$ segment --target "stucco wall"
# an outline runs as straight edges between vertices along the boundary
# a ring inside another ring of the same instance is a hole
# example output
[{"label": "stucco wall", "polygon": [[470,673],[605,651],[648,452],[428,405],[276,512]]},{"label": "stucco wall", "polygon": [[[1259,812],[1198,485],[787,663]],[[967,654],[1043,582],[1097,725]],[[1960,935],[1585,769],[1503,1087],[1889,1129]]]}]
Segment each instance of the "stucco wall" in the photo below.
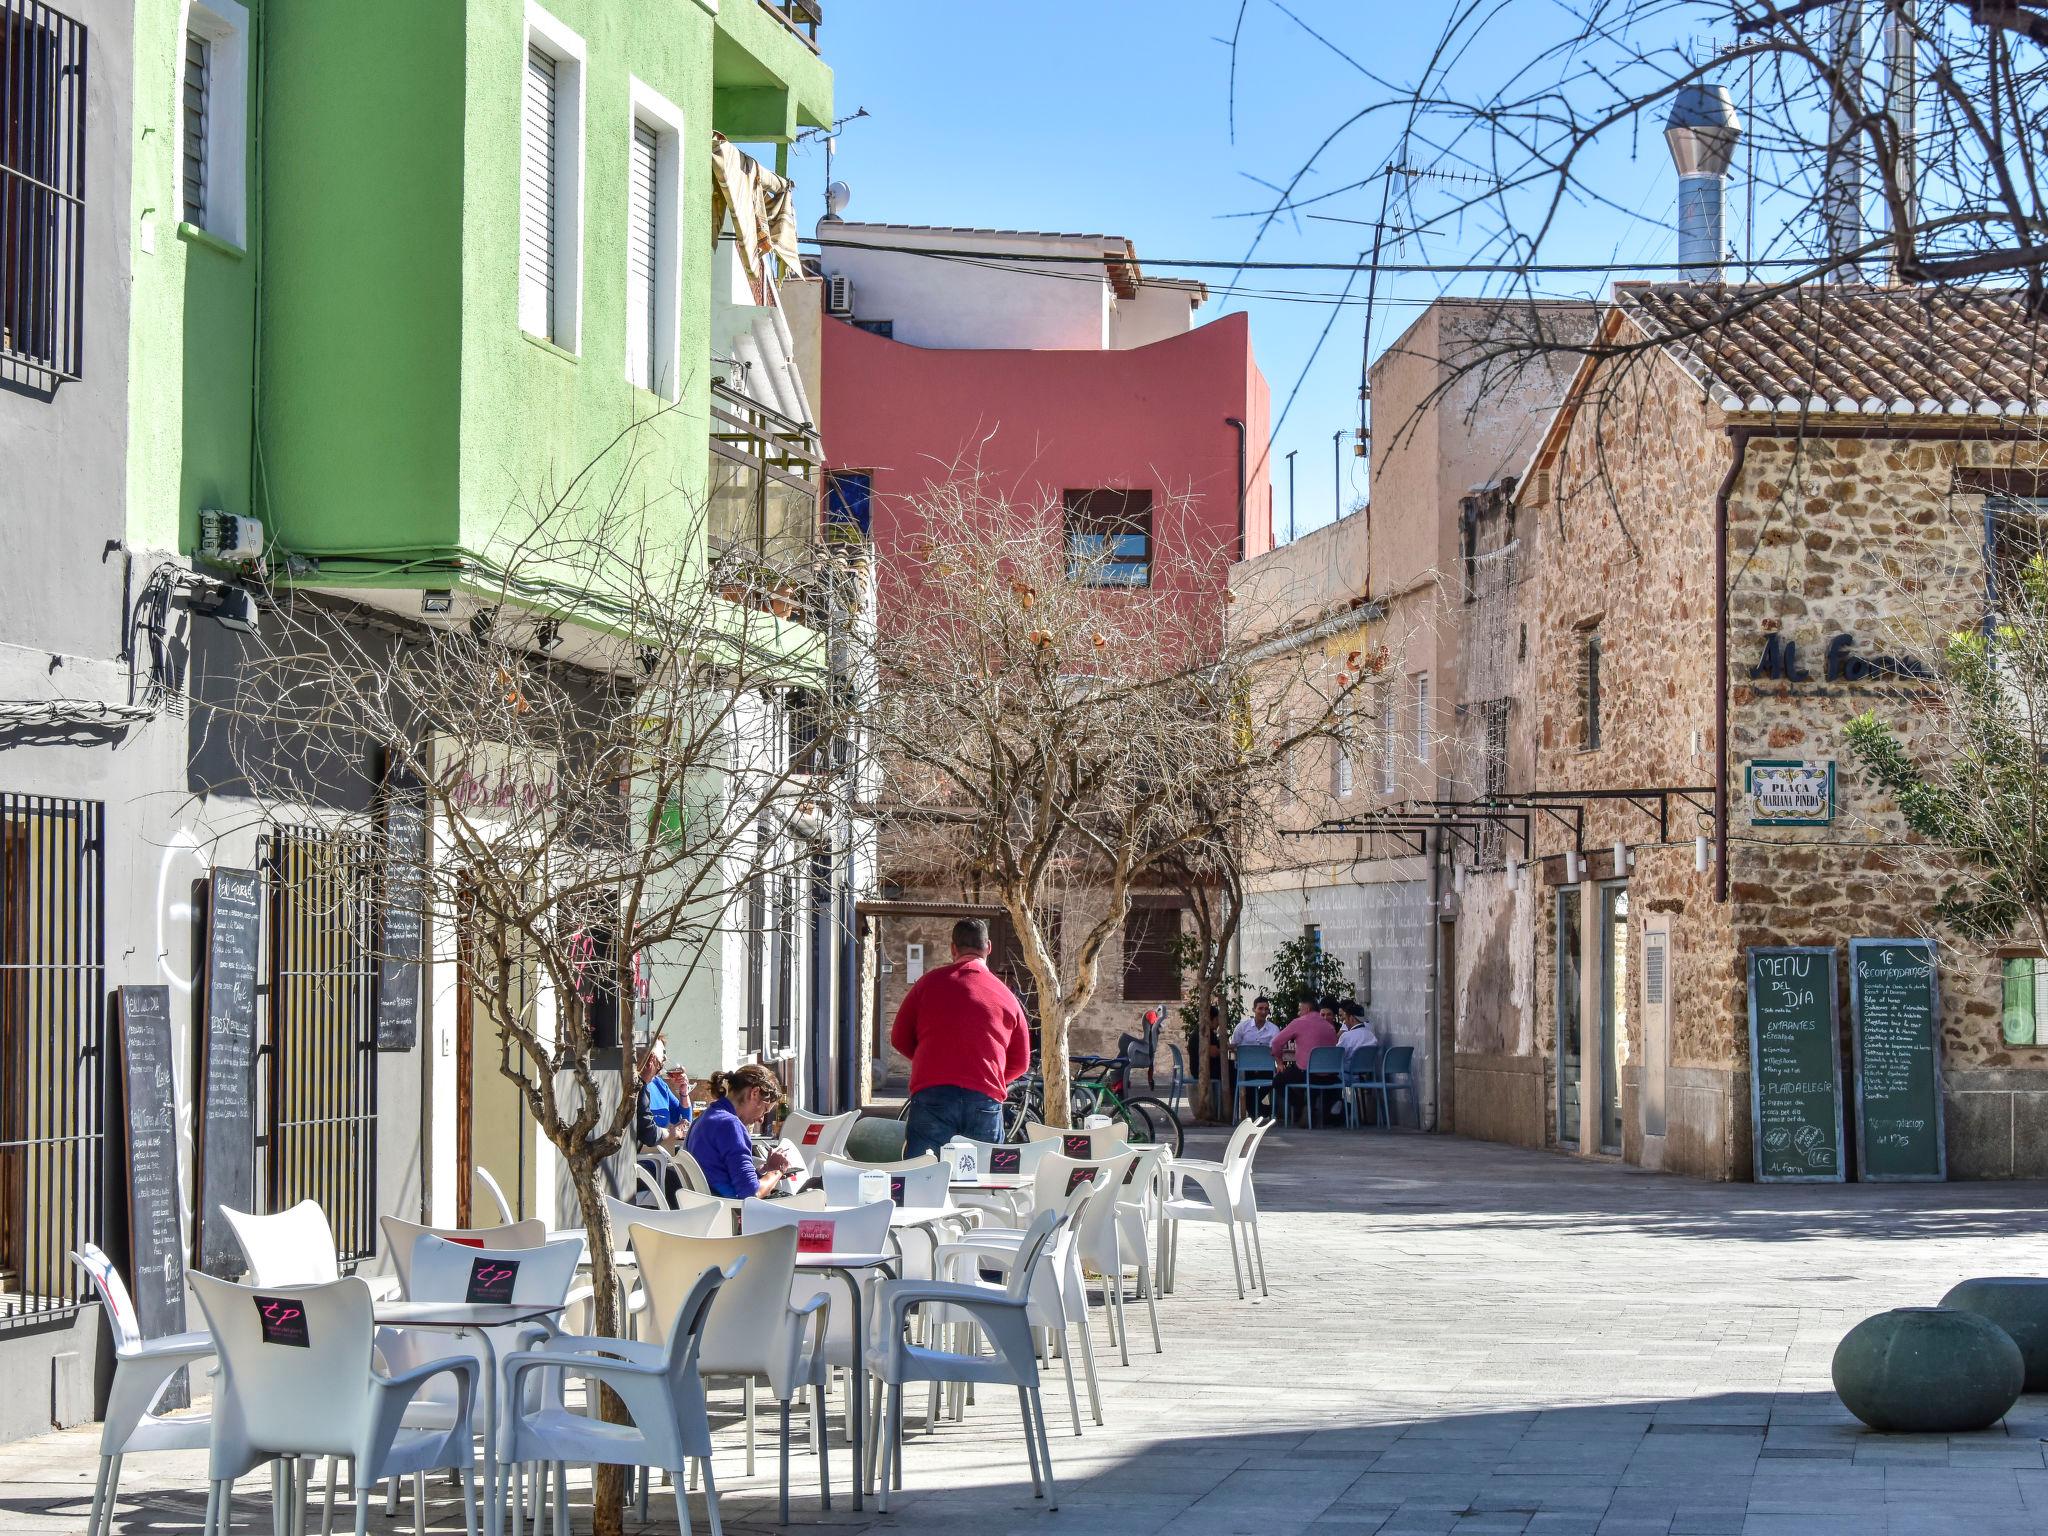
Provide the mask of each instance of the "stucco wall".
[{"label": "stucco wall", "polygon": [[[1099,255],[1110,246],[1104,239],[1005,238],[956,229],[918,229],[826,222],[819,225],[821,272],[850,279],[856,319],[891,322],[896,341],[923,348],[1101,351],[1111,344],[1113,296]],[[993,259],[985,265],[839,242],[919,249],[987,251]],[[1032,254],[1096,260],[1030,263]]]}]

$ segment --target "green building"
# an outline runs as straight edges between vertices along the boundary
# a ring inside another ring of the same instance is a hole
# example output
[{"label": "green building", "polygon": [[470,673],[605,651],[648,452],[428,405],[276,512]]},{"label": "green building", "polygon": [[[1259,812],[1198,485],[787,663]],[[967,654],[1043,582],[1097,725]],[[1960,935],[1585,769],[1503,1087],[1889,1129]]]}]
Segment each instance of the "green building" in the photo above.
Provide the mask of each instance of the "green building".
[{"label": "green building", "polygon": [[[0,1405],[0,1439],[88,1417],[106,1382],[93,1289],[63,1256],[93,1242],[134,1278],[119,1100],[108,1098],[120,987],[167,989],[186,1263],[202,1261],[191,1225],[203,999],[205,907],[217,868],[264,872],[252,1194],[259,1209],[313,1197],[329,1209],[342,1263],[381,1267],[376,1216],[468,1218],[488,1165],[521,1211],[563,1219],[543,1156],[478,1098],[488,1072],[458,1092],[453,1020],[436,1000],[409,1050],[369,1050],[373,1004],[359,971],[307,972],[279,957],[281,932],[342,931],[362,914],[295,910],[277,860],[363,808],[312,803],[296,821],[239,793],[201,703],[207,675],[235,665],[231,572],[201,549],[227,513],[259,522],[271,578],[375,610],[382,624],[465,623],[489,588],[510,517],[555,500],[592,463],[618,465],[604,493],[681,535],[710,507],[712,539],[797,565],[816,552],[819,453],[805,376],[816,349],[816,286],[739,248],[726,225],[794,232],[781,185],[753,163],[832,115],[814,0],[59,0],[0,14],[0,195],[31,188],[0,244],[0,558],[21,598],[0,615],[0,976],[0,1051],[16,1087],[0,1114],[0,1370],[27,1389]],[[824,840],[831,875],[773,908],[713,971],[680,1057],[701,1076],[750,1054],[777,1062],[805,1102],[840,1099],[854,1014],[848,961],[857,858],[844,825]]]}]

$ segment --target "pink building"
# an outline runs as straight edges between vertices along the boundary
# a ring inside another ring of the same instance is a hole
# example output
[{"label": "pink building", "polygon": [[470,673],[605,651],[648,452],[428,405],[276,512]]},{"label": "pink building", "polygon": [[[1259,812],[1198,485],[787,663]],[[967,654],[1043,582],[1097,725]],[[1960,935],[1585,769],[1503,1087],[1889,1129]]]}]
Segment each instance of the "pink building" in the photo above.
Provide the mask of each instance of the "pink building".
[{"label": "pink building", "polygon": [[[1119,537],[1115,557],[1133,586],[1186,567],[1180,556],[1248,558],[1272,547],[1272,499],[1266,454],[1270,396],[1242,312],[1196,326],[1193,313],[1208,297],[1199,283],[1145,278],[1129,242],[1119,237],[826,222],[818,226],[829,313],[822,340],[822,439],[833,482],[833,514],[864,524],[884,561],[904,534],[903,502],[968,465],[996,492],[1021,505],[1066,509],[1070,537],[1082,537],[1089,513],[1143,533]],[[1214,581],[1188,596],[1221,614],[1222,566]]]}]

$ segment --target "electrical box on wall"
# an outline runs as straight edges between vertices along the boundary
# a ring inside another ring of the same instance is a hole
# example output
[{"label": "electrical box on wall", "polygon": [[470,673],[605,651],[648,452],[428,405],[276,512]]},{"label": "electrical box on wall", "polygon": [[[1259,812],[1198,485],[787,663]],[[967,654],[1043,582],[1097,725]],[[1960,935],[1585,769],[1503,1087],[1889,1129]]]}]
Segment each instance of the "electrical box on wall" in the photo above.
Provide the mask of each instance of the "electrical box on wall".
[{"label": "electrical box on wall", "polygon": [[923,975],[925,949],[922,943],[910,943],[905,945],[905,968],[907,980],[914,983]]}]

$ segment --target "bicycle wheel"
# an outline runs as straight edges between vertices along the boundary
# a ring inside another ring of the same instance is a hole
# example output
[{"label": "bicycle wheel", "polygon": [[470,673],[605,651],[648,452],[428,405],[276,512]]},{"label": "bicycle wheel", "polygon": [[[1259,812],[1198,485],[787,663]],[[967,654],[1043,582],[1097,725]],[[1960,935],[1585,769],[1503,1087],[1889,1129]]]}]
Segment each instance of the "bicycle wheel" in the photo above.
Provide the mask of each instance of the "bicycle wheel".
[{"label": "bicycle wheel", "polygon": [[1163,1144],[1177,1157],[1181,1154],[1184,1142],[1183,1128],[1178,1118],[1168,1105],[1155,1098],[1140,1096],[1122,1101],[1132,1141]]}]

